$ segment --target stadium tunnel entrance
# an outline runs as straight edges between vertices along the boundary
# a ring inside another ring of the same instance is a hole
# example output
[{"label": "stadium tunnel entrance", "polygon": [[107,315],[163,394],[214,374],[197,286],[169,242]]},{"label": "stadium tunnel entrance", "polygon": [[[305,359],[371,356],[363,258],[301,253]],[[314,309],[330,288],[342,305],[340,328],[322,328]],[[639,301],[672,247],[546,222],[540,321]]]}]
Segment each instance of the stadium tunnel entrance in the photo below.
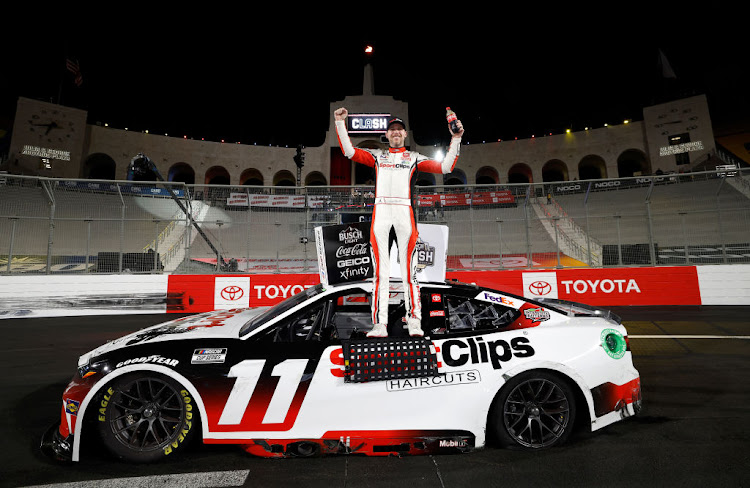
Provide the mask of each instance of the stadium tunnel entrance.
[{"label": "stadium tunnel entrance", "polygon": [[569,177],[567,165],[562,160],[550,160],[542,167],[542,181],[545,182],[568,181]]},{"label": "stadium tunnel entrance", "polygon": [[171,166],[168,173],[168,181],[178,182],[182,182],[186,184],[195,184],[195,172],[192,167],[188,164],[183,162],[179,162]]},{"label": "stadium tunnel entrance", "polygon": [[578,165],[579,180],[603,179],[607,179],[607,171],[605,161],[600,156],[592,155],[588,155],[581,160]]},{"label": "stadium tunnel entrance", "polygon": [[532,169],[527,164],[523,163],[517,163],[510,168],[508,172],[508,182],[512,184],[513,183],[533,183]]},{"label": "stadium tunnel entrance", "polygon": [[97,179],[116,180],[116,163],[109,155],[102,153],[94,153],[87,157],[83,165],[82,177],[88,179]]},{"label": "stadium tunnel entrance", "polygon": [[645,175],[650,175],[652,171],[650,162],[646,156],[642,151],[635,149],[630,149],[621,153],[617,160],[618,172],[618,177],[622,178]]}]

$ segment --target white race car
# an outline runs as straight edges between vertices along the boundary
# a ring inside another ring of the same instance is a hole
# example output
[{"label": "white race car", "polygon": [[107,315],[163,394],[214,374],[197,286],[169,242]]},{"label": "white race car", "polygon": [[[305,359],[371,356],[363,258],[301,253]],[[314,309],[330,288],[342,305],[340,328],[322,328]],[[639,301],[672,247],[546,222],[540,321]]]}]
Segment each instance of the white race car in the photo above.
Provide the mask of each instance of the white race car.
[{"label": "white race car", "polygon": [[483,447],[491,436],[502,444],[537,449],[560,445],[569,437],[577,418],[594,431],[638,412],[641,405],[640,377],[633,365],[626,330],[614,314],[582,305],[558,301],[534,301],[478,286],[453,282],[421,284],[424,338],[409,338],[405,330],[402,293],[391,293],[389,338],[371,339],[364,336],[372,326],[370,306],[371,281],[341,285],[312,287],[271,308],[223,310],[186,317],[147,328],[108,343],[80,357],[77,373],[62,396],[61,421],[44,435],[43,449],[56,458],[79,461],[82,444],[97,434],[112,453],[128,461],[149,462],[177,454],[196,436],[206,443],[238,444],[251,454],[270,457],[305,456],[340,453],[379,455],[463,452]]}]

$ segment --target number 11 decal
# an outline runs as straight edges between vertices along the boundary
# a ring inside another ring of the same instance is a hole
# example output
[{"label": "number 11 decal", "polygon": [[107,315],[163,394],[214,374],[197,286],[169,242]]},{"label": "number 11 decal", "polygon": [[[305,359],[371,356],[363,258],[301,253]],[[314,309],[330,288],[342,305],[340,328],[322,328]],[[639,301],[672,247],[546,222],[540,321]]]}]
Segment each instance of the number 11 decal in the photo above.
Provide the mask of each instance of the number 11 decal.
[{"label": "number 11 decal", "polygon": [[[218,425],[235,425],[240,424],[256,388],[266,361],[262,360],[244,360],[232,367],[227,376],[237,378],[222,412]],[[278,382],[264,416],[262,424],[276,424],[284,422],[289,411],[309,359],[288,359],[273,367],[271,375],[280,378]]]}]

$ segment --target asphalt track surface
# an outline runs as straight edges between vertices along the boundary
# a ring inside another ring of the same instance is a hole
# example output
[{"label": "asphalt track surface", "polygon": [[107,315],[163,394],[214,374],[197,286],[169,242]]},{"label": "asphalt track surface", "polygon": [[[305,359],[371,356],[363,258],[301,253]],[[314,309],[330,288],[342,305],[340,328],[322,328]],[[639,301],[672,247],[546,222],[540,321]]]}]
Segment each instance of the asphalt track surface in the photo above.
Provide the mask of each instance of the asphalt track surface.
[{"label": "asphalt track surface", "polygon": [[150,486],[300,486],[345,487],[395,486],[422,487],[505,486],[521,487],[570,486],[654,486],[739,487],[750,485],[750,307],[613,307],[628,328],[636,368],[641,374],[644,404],[641,414],[596,432],[577,435],[564,446],[541,452],[509,451],[492,446],[470,454],[386,458],[343,456],[303,459],[263,459],[250,456],[236,447],[196,444],[183,457],[152,465],[131,465],[112,460],[102,452],[92,452],[80,463],[60,464],[44,457],[37,447],[44,430],[59,417],[61,394],[73,373],[79,355],[106,341],[146,326],[177,317],[173,314],[0,320],[3,341],[1,386],[4,400],[0,409],[0,486],[126,486],[130,488]]}]

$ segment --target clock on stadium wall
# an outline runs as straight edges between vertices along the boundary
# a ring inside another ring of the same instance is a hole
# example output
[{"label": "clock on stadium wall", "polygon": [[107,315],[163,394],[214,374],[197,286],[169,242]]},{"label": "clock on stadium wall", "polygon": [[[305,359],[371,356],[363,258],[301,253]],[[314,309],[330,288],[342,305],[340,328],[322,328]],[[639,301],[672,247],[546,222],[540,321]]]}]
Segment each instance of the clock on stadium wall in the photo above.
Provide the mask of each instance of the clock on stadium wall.
[{"label": "clock on stadium wall", "polygon": [[76,135],[76,123],[72,120],[68,118],[68,114],[64,110],[54,109],[42,108],[31,113],[27,120],[27,126],[28,134],[32,136],[31,142],[46,144],[65,144],[71,141]]},{"label": "clock on stadium wall", "polygon": [[21,173],[32,174],[41,174],[52,177],[78,177],[80,173],[80,163],[83,152],[87,129],[87,112],[80,109],[19,96],[11,141],[12,169]]}]

